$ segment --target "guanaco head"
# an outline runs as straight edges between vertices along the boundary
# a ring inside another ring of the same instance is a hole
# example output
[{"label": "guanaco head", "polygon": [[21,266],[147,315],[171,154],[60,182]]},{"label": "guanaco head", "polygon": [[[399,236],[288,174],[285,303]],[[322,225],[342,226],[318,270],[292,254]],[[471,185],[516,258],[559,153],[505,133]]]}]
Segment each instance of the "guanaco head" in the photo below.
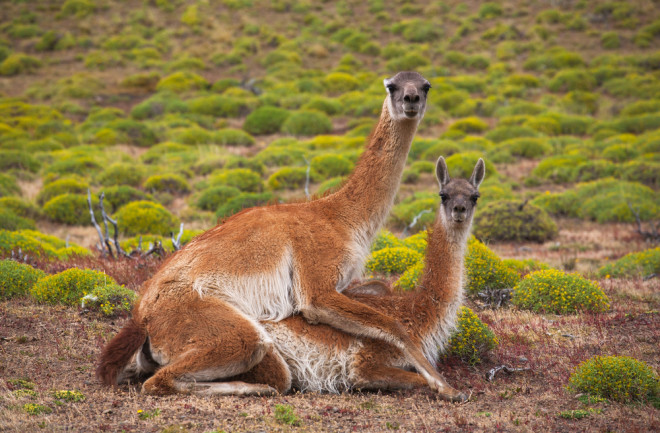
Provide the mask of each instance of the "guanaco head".
[{"label": "guanaco head", "polygon": [[472,219],[479,195],[479,186],[483,180],[485,175],[485,162],[480,158],[476,164],[472,174],[469,180],[461,179],[454,179],[450,178],[445,159],[441,156],[438,160],[436,166],[436,174],[440,189],[441,204],[439,212],[444,212],[445,217],[444,220],[455,224],[470,224]]},{"label": "guanaco head", "polygon": [[395,120],[412,119],[421,120],[425,114],[427,95],[431,87],[430,83],[422,76],[416,72],[405,71],[398,73],[394,76],[383,81],[388,93],[388,106],[391,118]]}]

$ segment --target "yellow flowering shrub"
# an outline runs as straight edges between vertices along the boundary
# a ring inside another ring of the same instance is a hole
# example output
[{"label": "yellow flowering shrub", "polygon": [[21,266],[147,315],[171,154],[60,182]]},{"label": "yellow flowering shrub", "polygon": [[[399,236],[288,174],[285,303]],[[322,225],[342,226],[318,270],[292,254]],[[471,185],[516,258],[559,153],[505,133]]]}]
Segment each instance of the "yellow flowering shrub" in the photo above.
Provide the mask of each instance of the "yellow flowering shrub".
[{"label": "yellow flowering shrub", "polygon": [[30,415],[33,415],[48,414],[52,412],[52,408],[51,408],[47,406],[35,403],[28,403],[23,405],[23,407],[24,411]]},{"label": "yellow flowering shrub", "polygon": [[660,273],[660,247],[649,249],[644,251],[628,254],[615,262],[601,267],[598,272],[601,277],[609,276],[617,278],[620,277],[644,277],[654,273]]},{"label": "yellow flowering shrub", "polygon": [[473,295],[487,289],[493,289],[497,290],[511,288],[515,286],[519,279],[518,273],[512,269],[504,265],[499,257],[483,243],[472,237],[468,241],[468,246],[465,261],[465,266],[467,279],[466,288],[466,292]]},{"label": "yellow flowering shrub", "polygon": [[41,279],[31,288],[30,293],[35,300],[42,303],[55,304],[76,305],[82,297],[92,292],[97,286],[117,285],[113,278],[101,272],[93,270],[85,269],[71,268],[56,274],[45,277]]},{"label": "yellow flowering shrub", "polygon": [[85,400],[85,396],[79,391],[73,390],[75,391],[67,390],[57,390],[52,393],[54,398],[61,401],[72,402],[79,402]]},{"label": "yellow flowering shrub", "polygon": [[520,274],[525,275],[533,271],[549,269],[550,266],[540,261],[533,259],[503,259],[502,262],[505,266],[514,270]]},{"label": "yellow flowering shrub", "polygon": [[426,231],[421,231],[408,237],[403,240],[403,245],[416,251],[423,254],[426,252],[428,232]]},{"label": "yellow flowering shrub", "polygon": [[373,252],[371,257],[366,265],[369,270],[373,272],[380,272],[388,274],[397,274],[405,272],[409,268],[422,260],[423,256],[418,252],[406,247],[395,247],[391,248],[386,248]]},{"label": "yellow flowering shrub", "polygon": [[526,309],[538,312],[548,312],[560,314],[575,313],[581,311],[602,312],[608,310],[610,306],[608,298],[597,283],[584,278],[576,274],[567,274],[555,269],[549,269],[534,272],[528,275],[514,288],[512,300],[513,304],[522,309]]},{"label": "yellow flowering shrub", "polygon": [[660,379],[650,366],[643,362],[626,356],[595,356],[579,365],[569,379],[569,389],[575,392],[580,392],[621,402],[627,402],[635,400],[645,400],[660,397]]},{"label": "yellow flowering shrub", "polygon": [[400,290],[406,291],[407,290],[414,290],[423,272],[425,264],[424,261],[421,261],[406,270],[401,276],[394,284],[394,287]]},{"label": "yellow flowering shrub", "polygon": [[20,296],[28,293],[31,287],[41,278],[45,276],[44,272],[29,265],[20,263],[12,260],[2,260],[0,263],[0,299],[8,299],[15,296]]},{"label": "yellow flowering shrub", "polygon": [[372,252],[380,250],[384,248],[388,248],[399,247],[403,246],[402,242],[393,234],[387,230],[381,230],[374,241],[371,248]]},{"label": "yellow flowering shrub", "polygon": [[450,354],[454,355],[460,358],[464,361],[472,365],[480,363],[484,355],[498,346],[498,339],[486,324],[482,322],[479,318],[470,308],[462,306],[459,310],[457,320],[457,328],[451,336],[446,351]]},{"label": "yellow flowering shrub", "polygon": [[98,311],[107,316],[114,316],[123,313],[129,313],[137,297],[135,292],[123,286],[116,284],[102,284],[94,287],[91,292],[84,296],[81,300],[83,307]]}]

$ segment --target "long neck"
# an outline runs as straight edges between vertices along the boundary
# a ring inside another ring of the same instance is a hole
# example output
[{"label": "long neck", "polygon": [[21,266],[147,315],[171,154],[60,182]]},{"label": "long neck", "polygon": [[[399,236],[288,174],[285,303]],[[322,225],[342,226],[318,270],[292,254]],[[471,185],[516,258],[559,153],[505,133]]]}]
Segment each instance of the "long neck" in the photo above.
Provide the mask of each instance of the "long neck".
[{"label": "long neck", "polygon": [[417,295],[431,299],[436,306],[438,317],[442,317],[446,314],[446,310],[449,306],[462,299],[463,271],[464,256],[471,224],[467,224],[457,229],[448,229],[445,212],[439,211],[433,228],[429,235],[424,268],[421,285]]},{"label": "long neck", "polygon": [[342,188],[336,193],[327,198],[332,200],[333,205],[338,207],[339,214],[347,220],[351,226],[360,231],[360,235],[370,242],[382,225],[393,204],[399,185],[410,147],[419,123],[418,119],[395,120],[390,117],[390,104],[385,100],[379,121],[369,139],[369,143],[360,158],[352,174]]}]

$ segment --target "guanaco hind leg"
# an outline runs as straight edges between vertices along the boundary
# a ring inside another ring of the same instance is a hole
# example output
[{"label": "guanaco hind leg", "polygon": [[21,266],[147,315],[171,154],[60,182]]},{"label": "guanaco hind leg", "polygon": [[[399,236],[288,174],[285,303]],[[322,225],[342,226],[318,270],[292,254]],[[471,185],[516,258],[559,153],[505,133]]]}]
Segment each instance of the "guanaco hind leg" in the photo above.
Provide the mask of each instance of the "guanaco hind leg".
[{"label": "guanaco hind leg", "polygon": [[272,387],[262,384],[229,383],[222,380],[244,373],[259,363],[272,348],[272,343],[258,323],[248,318],[235,308],[224,302],[214,298],[201,299],[195,295],[183,302],[174,302],[167,305],[162,305],[157,314],[147,319],[147,330],[149,334],[153,359],[162,366],[143,386],[143,392],[151,394],[168,394],[178,392],[191,392],[205,395],[214,394],[268,394],[275,391]]}]

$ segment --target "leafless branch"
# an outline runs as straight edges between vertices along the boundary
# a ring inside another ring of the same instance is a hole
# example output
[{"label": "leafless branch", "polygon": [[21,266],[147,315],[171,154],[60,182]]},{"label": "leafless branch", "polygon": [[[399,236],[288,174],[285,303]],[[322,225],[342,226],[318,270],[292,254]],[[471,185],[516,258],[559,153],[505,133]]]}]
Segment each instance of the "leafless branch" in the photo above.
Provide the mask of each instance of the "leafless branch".
[{"label": "leafless branch", "polygon": [[143,257],[146,257],[152,254],[157,254],[162,257],[165,255],[165,251],[160,241],[156,241],[151,247],[148,251],[143,254]]},{"label": "leafless branch", "polygon": [[132,257],[124,251],[121,247],[118,240],[118,235],[119,231],[117,222],[106,213],[104,206],[103,201],[105,197],[103,191],[99,197],[100,201],[100,206],[102,214],[106,231],[106,237],[105,239],[107,244],[110,245],[108,234],[108,227],[107,222],[110,222],[113,226],[114,231],[113,236],[113,241],[117,254],[117,258],[122,256],[127,257]]},{"label": "leafless branch", "polygon": [[627,202],[628,207],[634,216],[636,221],[637,227],[636,232],[640,234],[646,241],[655,242],[653,243],[660,241],[660,221],[655,224],[653,222],[649,222],[651,230],[647,231],[643,230],[640,216],[639,211],[634,209],[630,202]]},{"label": "leafless branch", "polygon": [[525,199],[525,201],[523,203],[519,205],[518,210],[518,211],[522,211],[525,205],[528,203],[529,199]]},{"label": "leafless branch", "polygon": [[100,227],[96,221],[92,205],[91,196],[91,192],[89,188],[88,189],[87,199],[91,220],[97,231],[100,241],[100,249],[102,254],[104,255],[106,254],[104,238]]},{"label": "leafless branch", "polygon": [[175,251],[176,251],[180,250],[181,246],[181,245],[180,241],[183,233],[184,223],[180,223],[180,229],[176,239],[175,240],[173,232],[170,232],[170,234],[173,246]]},{"label": "leafless branch", "polygon": [[424,209],[416,215],[415,216],[410,224],[404,229],[403,234],[404,237],[407,236],[408,231],[413,228],[424,214],[432,212],[432,210],[428,209]]},{"label": "leafless branch", "polygon": [[486,289],[478,293],[478,297],[482,299],[486,305],[492,308],[497,308],[501,307],[505,305],[510,301],[512,295],[513,289],[496,289],[486,288]]},{"label": "leafless branch", "polygon": [[303,157],[307,165],[306,172],[306,179],[305,183],[304,190],[307,200],[311,199],[310,198],[309,187],[310,180],[311,162],[305,157]]},{"label": "leafless branch", "polygon": [[515,368],[509,367],[505,365],[501,365],[493,368],[486,373],[486,381],[493,381],[496,375],[499,371],[503,371],[508,374],[511,374],[515,372],[529,371],[531,369],[527,367],[525,368]]}]

